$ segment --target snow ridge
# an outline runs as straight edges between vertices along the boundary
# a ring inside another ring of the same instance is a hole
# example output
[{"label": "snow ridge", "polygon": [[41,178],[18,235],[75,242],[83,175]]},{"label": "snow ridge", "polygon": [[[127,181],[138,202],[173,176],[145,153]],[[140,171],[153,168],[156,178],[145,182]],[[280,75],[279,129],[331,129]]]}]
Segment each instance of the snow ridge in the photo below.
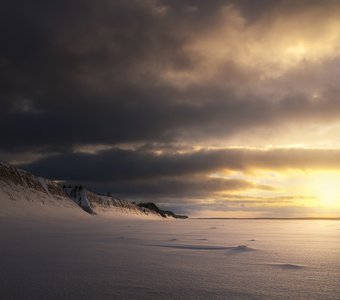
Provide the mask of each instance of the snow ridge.
[{"label": "snow ridge", "polygon": [[8,164],[0,162],[0,216],[19,214],[21,215],[35,213],[33,214],[50,211],[60,212],[58,213],[70,212],[70,208],[74,211],[78,210],[77,206],[64,192],[55,182],[42,178],[37,177],[26,171],[17,168]]},{"label": "snow ridge", "polygon": [[69,185],[63,187],[64,192],[77,204],[84,210],[89,213],[94,214],[105,214],[115,212],[119,212],[131,214],[142,215],[146,215],[161,216],[160,214],[153,210],[147,208],[141,207],[134,203],[122,200],[115,198],[110,195],[101,195],[90,191],[85,189],[81,186],[73,186]]},{"label": "snow ridge", "polygon": [[[10,214],[11,211],[16,213],[19,209],[21,213],[38,210],[41,211],[41,207],[47,207],[51,210],[59,208],[59,211],[66,212],[65,208],[71,208],[78,211],[82,214],[86,212],[92,215],[96,215],[113,216],[121,214],[129,214],[143,216],[166,217],[174,217],[175,215],[165,214],[153,204],[157,209],[152,206],[148,207],[130,202],[117,199],[109,195],[101,195],[87,190],[81,186],[64,186],[62,187],[55,182],[44,178],[35,176],[28,172],[17,168],[7,163],[0,162],[0,216]],[[25,205],[25,209],[21,208]]]}]

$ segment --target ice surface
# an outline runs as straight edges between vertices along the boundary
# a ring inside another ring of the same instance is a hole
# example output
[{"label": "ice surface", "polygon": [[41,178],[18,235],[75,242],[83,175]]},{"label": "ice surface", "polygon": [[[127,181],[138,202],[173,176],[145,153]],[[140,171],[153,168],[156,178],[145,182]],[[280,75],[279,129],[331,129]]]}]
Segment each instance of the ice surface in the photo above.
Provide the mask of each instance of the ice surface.
[{"label": "ice surface", "polygon": [[[340,254],[339,221],[220,220],[201,220],[189,219],[185,220],[155,219],[128,215],[112,218],[104,218],[85,215],[52,213],[47,215],[1,215],[0,223],[0,299],[219,299],[339,299],[340,273]],[[209,229],[216,226],[216,230]]]}]

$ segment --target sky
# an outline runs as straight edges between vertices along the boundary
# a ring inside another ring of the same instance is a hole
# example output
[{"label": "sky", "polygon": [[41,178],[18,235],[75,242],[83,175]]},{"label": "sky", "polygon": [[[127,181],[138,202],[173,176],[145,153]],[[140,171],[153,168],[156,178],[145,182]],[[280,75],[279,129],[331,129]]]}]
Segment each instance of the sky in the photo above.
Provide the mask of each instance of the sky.
[{"label": "sky", "polygon": [[158,0],[46,1],[6,0],[1,2],[0,17],[0,129],[0,159],[42,176],[56,180],[77,183],[99,192],[111,191],[116,197],[133,201],[153,201],[163,207],[194,216],[239,217],[327,217],[340,215],[340,90],[338,82],[340,75],[340,1],[324,0],[225,0]]}]

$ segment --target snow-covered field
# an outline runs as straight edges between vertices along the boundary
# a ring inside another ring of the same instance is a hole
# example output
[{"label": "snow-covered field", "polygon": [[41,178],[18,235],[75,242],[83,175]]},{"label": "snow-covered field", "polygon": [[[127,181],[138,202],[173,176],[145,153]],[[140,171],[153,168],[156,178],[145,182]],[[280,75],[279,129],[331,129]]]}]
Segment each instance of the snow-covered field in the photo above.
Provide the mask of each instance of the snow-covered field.
[{"label": "snow-covered field", "polygon": [[340,221],[290,221],[268,220],[176,220],[118,214],[115,218],[102,218],[89,215],[62,214],[48,215],[42,216],[35,215],[27,216],[0,216],[0,299],[340,299]]}]

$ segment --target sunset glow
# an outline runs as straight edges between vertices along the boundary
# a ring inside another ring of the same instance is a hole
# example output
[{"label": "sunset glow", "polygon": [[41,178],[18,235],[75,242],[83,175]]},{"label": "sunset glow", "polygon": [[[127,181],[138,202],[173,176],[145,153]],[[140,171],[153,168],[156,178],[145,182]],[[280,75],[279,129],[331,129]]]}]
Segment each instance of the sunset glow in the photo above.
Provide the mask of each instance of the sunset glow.
[{"label": "sunset glow", "polygon": [[340,176],[335,177],[334,175],[320,175],[313,179],[311,186],[311,191],[314,191],[320,202],[320,205],[329,208],[335,209],[339,209],[340,203],[340,187],[339,182]]},{"label": "sunset glow", "polygon": [[145,1],[107,1],[101,4],[87,2],[83,11],[72,10],[61,19],[49,8],[46,15],[41,13],[44,9],[32,9],[32,17],[19,18],[20,24],[12,24],[18,14],[4,14],[2,28],[13,28],[13,34],[3,33],[7,50],[0,53],[0,66],[3,70],[3,82],[1,115],[2,141],[0,159],[61,182],[80,182],[89,188],[133,201],[152,201],[191,215],[248,216],[336,216],[340,214],[340,121],[339,79],[340,75],[340,1],[182,1],[149,0]]}]

